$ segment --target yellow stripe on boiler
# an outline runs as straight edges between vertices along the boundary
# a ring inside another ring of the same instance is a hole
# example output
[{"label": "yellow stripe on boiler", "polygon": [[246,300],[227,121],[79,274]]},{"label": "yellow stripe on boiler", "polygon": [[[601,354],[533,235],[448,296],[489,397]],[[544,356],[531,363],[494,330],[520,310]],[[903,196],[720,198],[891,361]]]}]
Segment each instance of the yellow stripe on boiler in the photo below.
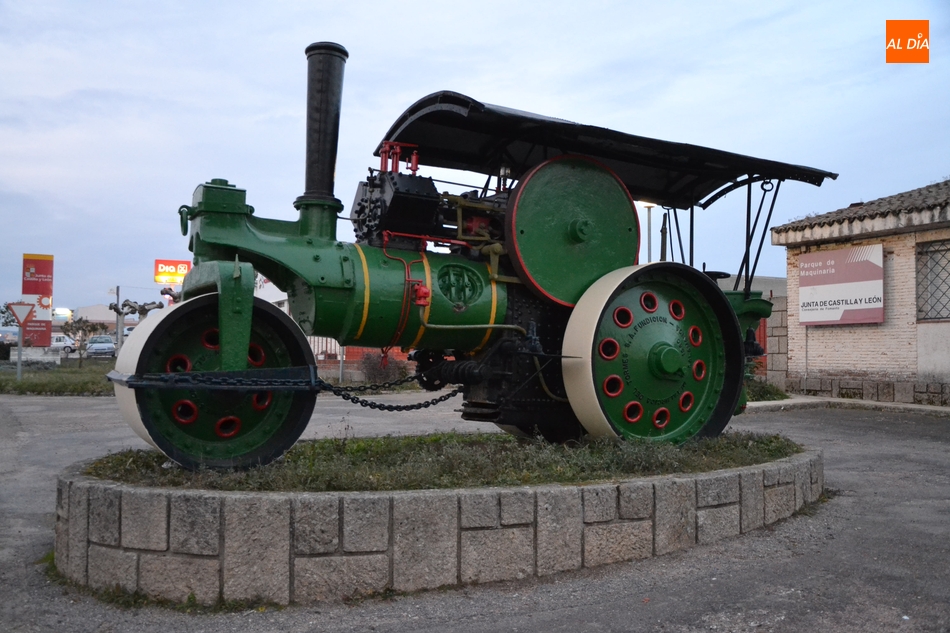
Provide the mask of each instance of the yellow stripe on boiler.
[{"label": "yellow stripe on boiler", "polygon": [[360,325],[356,334],[353,340],[358,340],[361,336],[367,323],[370,301],[370,279],[366,257],[358,244],[354,244],[360,259],[362,267],[364,284],[363,311]]}]

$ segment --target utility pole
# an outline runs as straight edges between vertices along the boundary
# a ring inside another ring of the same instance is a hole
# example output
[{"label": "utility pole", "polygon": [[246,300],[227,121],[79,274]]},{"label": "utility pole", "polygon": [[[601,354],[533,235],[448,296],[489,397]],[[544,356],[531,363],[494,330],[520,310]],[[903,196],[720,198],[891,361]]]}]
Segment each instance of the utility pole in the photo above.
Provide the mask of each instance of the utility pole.
[{"label": "utility pole", "polygon": [[[116,321],[116,353],[118,354],[121,350],[123,340],[124,320],[124,316],[121,312],[117,312]],[[117,285],[115,289],[116,299],[116,305],[121,305],[120,296],[120,287]]]},{"label": "utility pole", "polygon": [[648,246],[648,255],[647,259],[648,263],[652,261],[652,208],[656,205],[650,204],[645,204],[645,208],[647,209],[647,221],[648,226],[647,230]]}]

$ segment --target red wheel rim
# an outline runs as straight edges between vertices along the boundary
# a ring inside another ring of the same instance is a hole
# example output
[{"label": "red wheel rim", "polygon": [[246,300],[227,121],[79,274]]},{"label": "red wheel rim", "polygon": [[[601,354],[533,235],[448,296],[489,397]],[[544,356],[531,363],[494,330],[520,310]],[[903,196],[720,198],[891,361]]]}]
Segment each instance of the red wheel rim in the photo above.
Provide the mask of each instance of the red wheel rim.
[{"label": "red wheel rim", "polygon": [[669,305],[669,310],[672,317],[676,320],[682,320],[685,316],[685,308],[681,302],[677,300],[672,300]]},{"label": "red wheel rim", "polygon": [[173,405],[172,410],[173,417],[175,421],[181,424],[191,424],[198,418],[198,411],[197,407],[192,401],[183,399],[178,401]]},{"label": "red wheel rim", "polygon": [[178,373],[189,372],[192,368],[192,364],[188,356],[181,354],[176,354],[170,357],[166,363],[166,373]]},{"label": "red wheel rim", "polygon": [[623,380],[617,375],[610,375],[604,381],[602,387],[605,394],[609,397],[617,397],[623,390]]},{"label": "red wheel rim", "polygon": [[623,412],[624,418],[627,422],[632,424],[639,422],[643,415],[644,411],[642,405],[636,401],[632,401],[626,405]]},{"label": "red wheel rim", "polygon": [[660,429],[664,428],[670,421],[670,413],[668,409],[664,407],[662,407],[656,410],[652,418],[653,425],[657,428]]},{"label": "red wheel rim", "polygon": [[697,360],[693,365],[692,370],[693,376],[695,380],[700,381],[704,379],[706,374],[706,366],[703,360]]},{"label": "red wheel rim", "polygon": [[690,342],[694,347],[698,347],[702,342],[702,333],[701,329],[697,326],[694,325],[689,328],[688,333],[688,337]]},{"label": "red wheel rim", "polygon": [[651,313],[655,312],[658,308],[658,302],[655,294],[651,292],[644,292],[640,298],[640,305],[646,312]]},{"label": "red wheel rim", "polygon": [[227,416],[218,420],[215,425],[215,434],[222,438],[227,439],[233,437],[240,431],[241,425],[240,419],[234,416]]},{"label": "red wheel rim", "polygon": [[694,395],[690,392],[684,392],[679,399],[679,407],[682,412],[688,412],[692,407],[694,403]]},{"label": "red wheel rim", "polygon": [[599,355],[605,360],[613,360],[618,356],[620,349],[619,343],[614,338],[606,338],[599,344]]},{"label": "red wheel rim", "polygon": [[272,392],[269,391],[265,392],[257,392],[253,395],[251,404],[253,409],[257,411],[262,411],[269,407],[272,401]]},{"label": "red wheel rim", "polygon": [[201,340],[203,347],[212,350],[218,350],[220,346],[219,330],[216,328],[206,330],[202,335]]},{"label": "red wheel rim", "polygon": [[628,328],[633,322],[633,315],[630,309],[624,306],[617,307],[613,314],[613,320],[620,328]]},{"label": "red wheel rim", "polygon": [[256,343],[251,343],[248,350],[248,361],[252,366],[259,367],[263,366],[266,360],[266,355],[262,347]]}]

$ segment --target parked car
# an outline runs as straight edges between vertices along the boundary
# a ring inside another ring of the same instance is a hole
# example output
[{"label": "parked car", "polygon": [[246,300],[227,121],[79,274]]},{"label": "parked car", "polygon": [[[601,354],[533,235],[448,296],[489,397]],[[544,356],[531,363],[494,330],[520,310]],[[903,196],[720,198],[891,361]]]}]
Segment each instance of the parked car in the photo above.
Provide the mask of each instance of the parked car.
[{"label": "parked car", "polygon": [[78,346],[72,338],[64,334],[53,334],[51,340],[50,349],[59,350],[68,354],[69,354],[76,350]]},{"label": "parked car", "polygon": [[107,356],[116,357],[116,347],[112,337],[105,335],[98,335],[90,338],[87,344],[86,351],[87,357],[100,356]]},{"label": "parked car", "polygon": [[128,337],[131,333],[134,330],[135,326],[128,326],[124,328],[123,333],[123,337]]}]

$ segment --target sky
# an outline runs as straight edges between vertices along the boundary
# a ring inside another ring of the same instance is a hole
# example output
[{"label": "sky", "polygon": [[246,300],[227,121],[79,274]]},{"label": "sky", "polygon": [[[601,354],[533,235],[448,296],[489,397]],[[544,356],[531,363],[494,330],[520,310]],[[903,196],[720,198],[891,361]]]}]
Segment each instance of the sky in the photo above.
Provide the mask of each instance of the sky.
[{"label": "sky", "polygon": [[[348,213],[357,184],[378,161],[371,154],[393,121],[414,101],[437,90],[455,90],[480,101],[648,137],[693,144],[840,173],[819,188],[794,181],[783,184],[771,226],[920,187],[950,176],[950,2],[939,0],[641,2],[637,0],[428,2],[233,1],[229,2],[0,0],[0,302],[19,300],[22,254],[54,254],[54,307],[73,308],[114,301],[108,290],[119,285],[125,298],[142,302],[160,299],[152,279],[154,259],[191,259],[176,214],[200,182],[223,177],[245,190],[256,215],[294,221],[293,199],[303,193],[306,74],[305,46],[316,41],[335,41],[348,48],[335,191]],[[696,264],[735,273],[741,260],[745,191],[731,194],[696,216]],[[930,20],[930,64],[885,64],[885,21],[889,19]],[[785,252],[766,242],[757,275],[785,276]],[[340,239],[353,239],[349,223],[340,222]]]}]

